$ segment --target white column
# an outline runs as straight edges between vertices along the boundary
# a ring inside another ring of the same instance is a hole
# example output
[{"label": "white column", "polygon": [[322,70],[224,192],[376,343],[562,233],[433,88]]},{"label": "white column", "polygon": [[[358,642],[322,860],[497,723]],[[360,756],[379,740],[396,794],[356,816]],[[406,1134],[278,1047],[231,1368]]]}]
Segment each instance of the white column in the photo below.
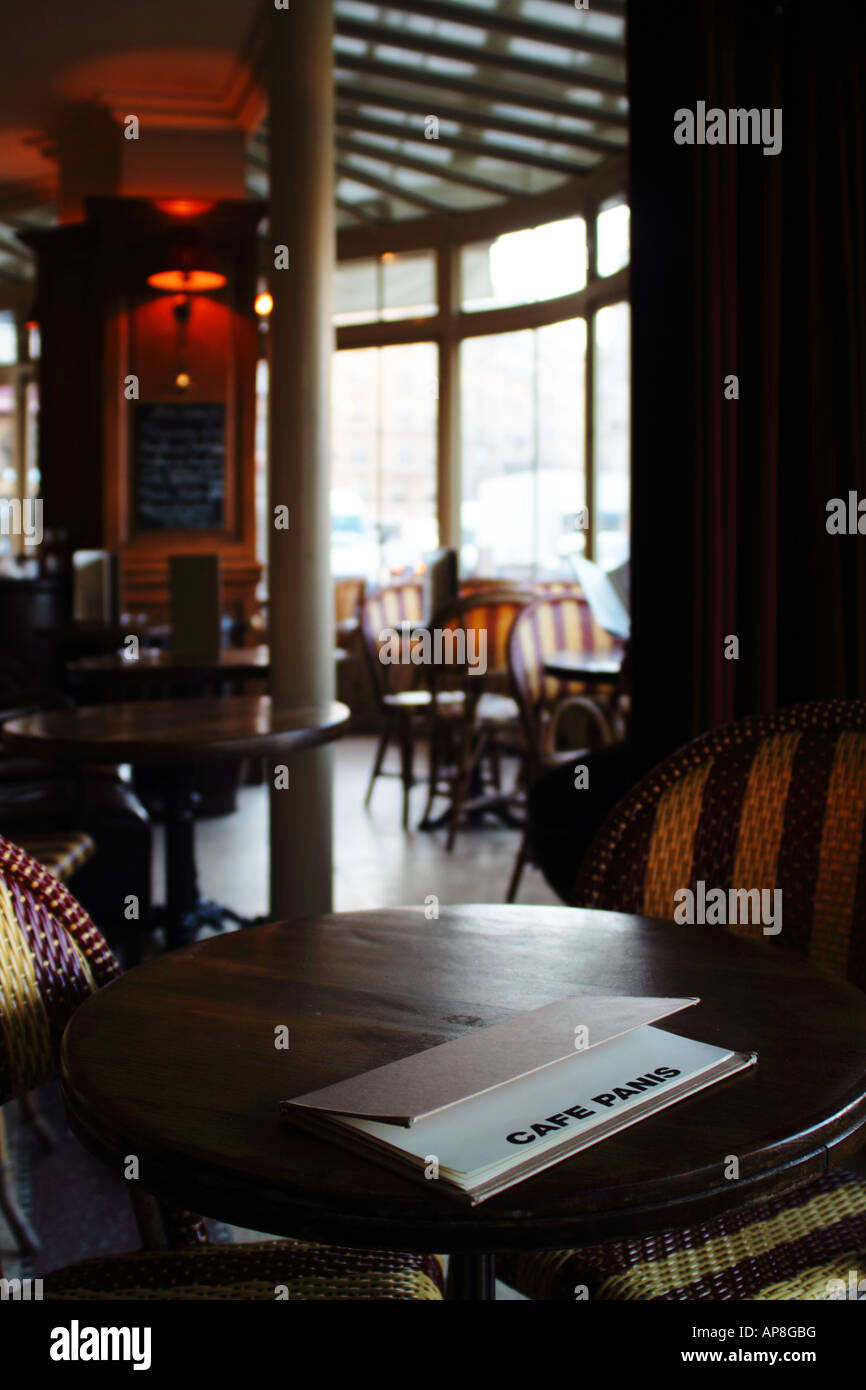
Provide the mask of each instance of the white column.
[{"label": "white column", "polygon": [[[330,565],[330,380],[333,339],[331,302],[334,246],[333,136],[333,0],[291,0],[290,9],[271,8],[269,48],[270,134],[270,243],[288,248],[289,269],[272,269],[270,417],[270,486],[271,518],[277,505],[289,507],[289,530],[270,528],[269,619],[271,654],[271,693],[276,701],[312,706],[334,698],[334,620]],[[271,913],[280,920],[332,909],[332,763],[330,747],[306,750],[289,758],[290,789],[271,791]]]}]

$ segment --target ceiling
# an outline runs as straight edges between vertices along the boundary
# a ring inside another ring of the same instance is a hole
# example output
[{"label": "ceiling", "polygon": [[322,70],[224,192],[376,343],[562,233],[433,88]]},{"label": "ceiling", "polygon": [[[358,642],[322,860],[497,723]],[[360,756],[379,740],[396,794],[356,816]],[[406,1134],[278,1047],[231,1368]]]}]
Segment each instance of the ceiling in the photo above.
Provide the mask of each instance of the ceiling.
[{"label": "ceiling", "polygon": [[[476,209],[537,194],[589,171],[626,148],[628,136],[625,59],[625,0],[592,0],[589,10],[577,10],[572,0],[395,0],[388,4],[335,0],[336,194],[338,226],[353,226]],[[4,58],[0,59],[0,282],[29,278],[30,254],[14,240],[17,229],[51,223],[55,217],[56,177],[52,130],[63,102],[98,98],[115,111],[142,110],[163,125],[234,126],[247,132],[247,183],[250,194],[267,196],[267,125],[262,76],[265,27],[258,0],[153,0],[132,10],[111,0],[88,0],[71,7],[58,0],[31,0],[4,15]]]}]

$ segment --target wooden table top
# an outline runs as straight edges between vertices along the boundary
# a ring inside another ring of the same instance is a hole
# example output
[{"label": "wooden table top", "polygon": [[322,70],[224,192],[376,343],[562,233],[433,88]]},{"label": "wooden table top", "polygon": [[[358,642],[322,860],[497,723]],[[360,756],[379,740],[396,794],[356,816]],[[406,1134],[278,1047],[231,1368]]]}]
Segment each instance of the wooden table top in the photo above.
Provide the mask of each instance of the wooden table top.
[{"label": "wooden table top", "polygon": [[[270,650],[268,645],[262,644],[254,647],[224,649],[212,658],[194,658],[179,656],[170,650],[142,649],[135,660],[130,660],[120,651],[73,660],[67,663],[66,670],[70,676],[92,680],[106,678],[153,679],[159,682],[210,677],[240,678],[245,677],[266,676],[270,669]],[[335,648],[333,655],[338,663],[347,659],[348,654],[343,648]]]},{"label": "wooden table top", "polygon": [[203,674],[218,675],[224,672],[227,676],[266,675],[270,667],[270,653],[267,644],[253,647],[224,649],[211,658],[194,658],[179,656],[170,650],[142,649],[136,659],[130,660],[121,651],[77,659],[67,663],[66,670],[72,676],[121,676],[133,678],[157,677],[161,679],[181,676],[192,677]]},{"label": "wooden table top", "polygon": [[[70,1121],[82,1142],[119,1172],[128,1153],[139,1155],[142,1187],[190,1209],[253,1229],[362,1246],[444,1251],[556,1247],[641,1232],[701,1218],[824,1172],[854,1149],[866,1126],[866,996],[794,952],[713,929],[577,909],[498,906],[442,907],[439,920],[426,920],[421,907],[346,913],[225,935],[151,961],[112,984],[77,1010],[65,1034],[61,1072]],[[706,1042],[759,1053],[759,1064],[471,1209],[438,1191],[281,1123],[277,1103],[565,996],[581,992],[702,997],[702,1003],[661,1025]],[[290,1050],[275,1049],[275,1028],[290,1028]],[[724,1179],[729,1155],[740,1158],[740,1180]]]},{"label": "wooden table top", "polygon": [[619,675],[622,663],[622,653],[612,652],[577,652],[567,650],[558,652],[543,661],[544,673],[563,680],[586,681],[602,678],[614,679]]},{"label": "wooden table top", "polygon": [[5,744],[34,756],[103,763],[192,763],[296,750],[335,739],[343,732],[351,714],[345,705],[335,701],[315,708],[274,704],[270,696],[216,696],[205,699],[174,699],[88,706],[74,711],[52,711],[7,721],[1,729]]}]

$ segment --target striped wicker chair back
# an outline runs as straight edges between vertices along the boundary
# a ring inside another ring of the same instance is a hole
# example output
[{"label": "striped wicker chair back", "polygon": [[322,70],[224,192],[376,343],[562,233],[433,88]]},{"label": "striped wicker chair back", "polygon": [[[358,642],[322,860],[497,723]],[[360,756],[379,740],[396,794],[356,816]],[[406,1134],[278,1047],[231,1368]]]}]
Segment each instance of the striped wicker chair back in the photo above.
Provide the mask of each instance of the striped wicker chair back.
[{"label": "striped wicker chair back", "polygon": [[50,1081],[56,1073],[60,1042],[65,1025],[77,1007],[100,987],[120,974],[120,967],[101,934],[70,892],[32,857],[7,840],[0,838],[0,1104]]},{"label": "striped wicker chair back", "polygon": [[509,661],[513,679],[523,703],[532,711],[541,705],[551,706],[575,690],[575,684],[544,674],[544,660],[561,651],[604,653],[618,649],[620,644],[596,622],[586,599],[572,594],[539,598],[523,610],[511,634]]},{"label": "striped wicker chair back", "polygon": [[379,660],[380,650],[387,639],[381,635],[406,623],[421,623],[424,610],[424,592],[421,584],[408,583],[384,587],[366,596],[361,612],[361,624],[368,664],[378,699],[406,685],[407,670],[395,664],[386,664]]},{"label": "striped wicker chair back", "polygon": [[499,590],[507,582],[500,578],[492,577],[473,576],[459,581],[459,598],[468,598],[480,593]]},{"label": "striped wicker chair back", "polygon": [[548,580],[533,583],[531,587],[534,595],[539,598],[570,597],[584,597],[583,587],[575,580]]},{"label": "striped wicker chair back", "polygon": [[[736,931],[805,951],[818,961],[866,989],[866,702],[813,702],[743,720],[700,737],[662,763],[633,789],[603,825],[579,871],[572,899],[575,904],[687,921],[688,903],[704,902],[704,921],[724,921]],[[746,902],[745,891],[764,890],[775,914],[774,890],[781,889],[781,930],[765,933],[766,917],[755,922],[757,901]],[[708,897],[711,889],[722,889],[710,914]],[[685,888],[693,895],[689,901],[679,891]]]},{"label": "striped wicker chair back", "polygon": [[[520,590],[503,588],[498,590],[480,591],[476,594],[456,599],[444,607],[437,616],[436,623],[440,632],[466,633],[465,653],[478,654],[482,641],[486,666],[482,681],[475,675],[472,679],[476,687],[505,685],[508,667],[508,644],[514,623],[529,601],[530,595]],[[433,667],[434,676],[444,683],[461,683],[467,673],[467,666],[456,661],[449,666]]]}]

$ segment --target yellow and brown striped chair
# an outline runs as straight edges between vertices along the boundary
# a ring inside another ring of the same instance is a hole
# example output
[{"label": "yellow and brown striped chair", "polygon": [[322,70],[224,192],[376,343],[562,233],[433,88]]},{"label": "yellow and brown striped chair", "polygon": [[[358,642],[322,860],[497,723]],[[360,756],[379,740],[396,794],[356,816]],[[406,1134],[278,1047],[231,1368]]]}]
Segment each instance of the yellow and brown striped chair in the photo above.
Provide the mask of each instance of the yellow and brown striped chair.
[{"label": "yellow and brown striped chair", "polygon": [[622,651],[622,643],[601,627],[593,616],[587,600],[572,592],[540,595],[521,616],[520,627],[516,628],[510,655],[512,669],[534,715],[537,710],[549,711],[567,697],[599,691],[609,697],[614,691],[609,681],[588,686],[584,683],[563,680],[545,673],[544,662],[561,650],[578,654],[611,655]]},{"label": "yellow and brown striped chair", "polygon": [[[406,631],[409,643],[413,625],[421,625],[424,611],[423,587],[419,584],[407,583],[382,588],[367,596],[361,609],[361,627],[367,661],[379,712],[384,722],[365,799],[365,805],[369,806],[376,780],[381,776],[399,776],[403,786],[402,825],[408,828],[410,793],[417,780],[414,770],[415,741],[420,721],[426,720],[431,700],[429,689],[418,684],[418,667],[383,662],[381,656],[391,633]],[[382,767],[392,737],[396,739],[400,753],[400,769],[396,773]]]},{"label": "yellow and brown striped chair", "polygon": [[[769,940],[801,950],[864,989],[866,981],[866,702],[814,702],[743,720],[700,737],[667,759],[634,788],[603,825],[577,876],[572,899],[574,905],[673,919],[676,891],[702,881],[709,887],[783,890],[784,929]],[[695,1227],[580,1250],[501,1258],[497,1273],[533,1298],[573,1298],[575,1286],[584,1284],[595,1297],[636,1299],[823,1298],[815,1268],[837,1264],[853,1269],[866,1245],[866,1180],[843,1170]],[[731,928],[749,935],[763,935],[760,923]]]},{"label": "yellow and brown striped chair", "polygon": [[[291,1298],[440,1300],[444,1291],[441,1261],[437,1257],[313,1245],[291,1240],[227,1246],[208,1246],[202,1222],[185,1213],[163,1212],[163,1228],[167,1235],[190,1248],[154,1250],[87,1260],[45,1277],[44,1294],[47,1298],[274,1299],[280,1285]],[[104,939],[69,890],[21,849],[0,837],[0,1105],[55,1078],[62,1032],[74,1011],[97,990],[119,976],[120,968]],[[1,1203],[7,1218],[15,1211]]]},{"label": "yellow and brown striped chair", "polygon": [[[551,676],[544,671],[544,661],[563,650],[609,654],[621,649],[621,644],[595,622],[587,600],[563,582],[548,584],[546,595],[537,598],[522,611],[513,626],[509,642],[508,659],[512,685],[519,704],[527,745],[527,780],[532,781],[546,769],[613,742],[611,711],[616,688],[608,683],[597,688]],[[524,833],[512,871],[505,901],[514,902],[525,864],[530,860],[529,837]],[[564,716],[570,727],[572,748],[561,752],[559,734]]]},{"label": "yellow and brown striped chair", "polygon": [[[430,825],[435,797],[442,796],[447,800],[448,850],[452,848],[463,813],[478,813],[493,807],[505,808],[511,797],[502,791],[500,753],[506,744],[523,752],[519,710],[510,693],[508,675],[508,645],[514,622],[532,596],[524,590],[503,588],[483,591],[451,601],[434,617],[437,631],[466,634],[464,659],[433,664],[427,669],[433,700],[430,710],[430,792],[421,825]],[[484,670],[472,670],[472,659],[483,654]],[[454,641],[454,654],[460,658],[460,644]]]},{"label": "yellow and brown striped chair", "polygon": [[[90,861],[96,852],[96,846],[92,838],[81,830],[54,831],[22,835],[21,848],[62,883],[68,883],[78,870]],[[8,1145],[4,1113],[0,1108],[0,1186],[3,1190],[1,1200],[12,1215],[11,1224],[19,1249],[24,1252],[37,1248],[36,1238],[25,1218],[13,1201],[6,1181]],[[38,1110],[33,1096],[28,1092],[20,1098],[22,1110],[37,1136],[44,1150],[49,1151],[55,1146],[56,1137],[52,1129]]]},{"label": "yellow and brown striped chair", "polygon": [[46,832],[22,835],[21,847],[54,876],[65,883],[92,858],[96,851],[96,845],[90,836],[82,831],[59,831],[55,833]]}]

